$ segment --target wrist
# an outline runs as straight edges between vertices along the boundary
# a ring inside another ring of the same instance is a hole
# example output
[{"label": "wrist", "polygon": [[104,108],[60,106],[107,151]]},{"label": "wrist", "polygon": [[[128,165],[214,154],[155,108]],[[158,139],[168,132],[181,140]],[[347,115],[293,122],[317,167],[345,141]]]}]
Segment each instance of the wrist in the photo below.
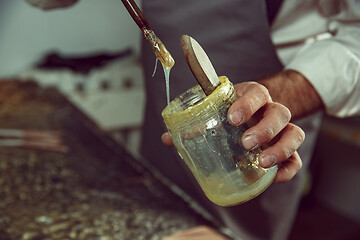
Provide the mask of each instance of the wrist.
[{"label": "wrist", "polygon": [[324,109],[324,105],[319,95],[315,89],[307,79],[300,73],[296,71],[292,70],[285,70],[268,78],[260,79],[258,82],[266,87],[269,91],[273,101],[278,102],[286,106],[290,111],[292,115],[292,119],[298,119],[307,116],[316,112]]}]

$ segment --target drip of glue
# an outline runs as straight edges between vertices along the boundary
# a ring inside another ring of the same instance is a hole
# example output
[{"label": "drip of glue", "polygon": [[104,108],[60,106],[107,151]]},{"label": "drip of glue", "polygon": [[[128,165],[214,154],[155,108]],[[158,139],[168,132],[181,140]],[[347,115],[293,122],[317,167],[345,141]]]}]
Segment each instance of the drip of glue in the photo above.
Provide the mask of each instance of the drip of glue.
[{"label": "drip of glue", "polygon": [[162,65],[164,71],[165,79],[166,90],[167,100],[167,104],[171,103],[170,102],[169,80],[170,72],[175,63],[174,59],[161,41],[155,34],[152,30],[150,30],[143,28],[142,30],[147,41],[150,43],[151,47],[157,58],[153,75],[153,77],[156,70],[157,62],[158,61],[160,61]]}]

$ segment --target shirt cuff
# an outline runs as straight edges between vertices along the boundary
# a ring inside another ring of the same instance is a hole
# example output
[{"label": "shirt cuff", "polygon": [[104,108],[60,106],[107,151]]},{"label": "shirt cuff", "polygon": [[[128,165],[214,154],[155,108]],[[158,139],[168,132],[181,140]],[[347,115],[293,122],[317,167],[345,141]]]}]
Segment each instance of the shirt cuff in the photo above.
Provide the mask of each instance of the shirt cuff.
[{"label": "shirt cuff", "polygon": [[359,102],[360,96],[360,61],[358,57],[341,43],[337,41],[333,41],[329,39],[316,42],[305,46],[285,68],[297,71],[306,77],[316,90],[322,99],[326,108],[326,112],[330,115],[338,117],[346,117],[360,114],[360,106]]}]

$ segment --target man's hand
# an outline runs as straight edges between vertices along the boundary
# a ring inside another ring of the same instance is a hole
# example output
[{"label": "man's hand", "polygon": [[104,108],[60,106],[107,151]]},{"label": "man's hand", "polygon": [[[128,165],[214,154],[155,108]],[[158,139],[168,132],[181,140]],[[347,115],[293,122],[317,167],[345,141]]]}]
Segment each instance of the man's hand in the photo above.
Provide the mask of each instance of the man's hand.
[{"label": "man's hand", "polygon": [[[299,171],[302,166],[302,161],[296,151],[304,140],[305,136],[304,132],[297,126],[290,122],[291,114],[288,108],[281,104],[273,102],[268,90],[261,84],[254,82],[247,82],[234,85],[238,98],[228,110],[228,120],[231,125],[238,126],[246,122],[251,119],[257,123],[247,130],[243,135],[241,140],[243,147],[248,150],[252,150],[261,146],[263,150],[259,157],[259,162],[262,167],[267,168],[280,164],[277,174],[274,181],[278,183],[288,181]],[[163,142],[168,145],[173,145],[169,134],[165,133],[162,137]]]},{"label": "man's hand", "polygon": [[281,104],[273,102],[268,90],[261,84],[254,82],[246,82],[235,85],[238,98],[229,109],[228,114],[229,123],[234,126],[238,126],[252,119],[257,123],[247,130],[242,137],[242,146],[249,151],[262,146],[263,150],[259,157],[259,162],[262,167],[268,168],[281,163],[279,166],[278,172],[275,178],[275,182],[287,182],[299,171],[302,166],[302,161],[296,151],[304,140],[305,136],[304,132],[297,126],[290,122],[291,114],[288,108]]}]

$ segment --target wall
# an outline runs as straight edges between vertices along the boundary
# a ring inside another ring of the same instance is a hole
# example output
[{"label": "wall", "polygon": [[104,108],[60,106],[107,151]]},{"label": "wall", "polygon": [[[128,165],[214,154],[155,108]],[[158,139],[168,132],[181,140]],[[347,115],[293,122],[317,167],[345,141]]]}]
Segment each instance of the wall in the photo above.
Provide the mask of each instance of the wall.
[{"label": "wall", "polygon": [[140,32],[138,28],[131,18],[122,4],[119,0],[108,0],[104,1],[92,0],[80,0],[77,4],[70,8],[59,10],[45,11],[32,7],[23,0],[19,1],[0,0],[0,77],[10,76],[29,67],[45,53],[50,50],[57,50],[67,54],[78,54],[95,53],[101,51],[120,51],[128,47],[133,48],[136,53],[139,53],[140,47]]},{"label": "wall", "polygon": [[[14,1],[6,0],[0,0],[0,78],[15,76],[26,79],[36,79],[39,84],[46,86],[55,86],[92,118],[105,130],[110,131],[127,128],[131,128],[131,134],[127,130],[126,138],[134,138],[132,148],[137,149],[140,136],[140,129],[142,122],[145,97],[143,86],[143,78],[142,67],[137,60],[140,52],[141,32],[119,0],[81,0],[71,8],[44,11],[28,4],[23,0]],[[112,62],[108,65],[92,70],[87,74],[78,74],[66,69],[54,70],[41,70],[35,69],[31,67],[50,51],[58,51],[62,57],[93,55],[99,53],[105,53],[120,52],[130,47],[134,52],[134,56],[129,59]],[[84,90],[80,92],[75,89],[81,84]],[[104,82],[108,85],[108,89],[101,89]],[[131,89],[125,85],[132,85]]]}]

